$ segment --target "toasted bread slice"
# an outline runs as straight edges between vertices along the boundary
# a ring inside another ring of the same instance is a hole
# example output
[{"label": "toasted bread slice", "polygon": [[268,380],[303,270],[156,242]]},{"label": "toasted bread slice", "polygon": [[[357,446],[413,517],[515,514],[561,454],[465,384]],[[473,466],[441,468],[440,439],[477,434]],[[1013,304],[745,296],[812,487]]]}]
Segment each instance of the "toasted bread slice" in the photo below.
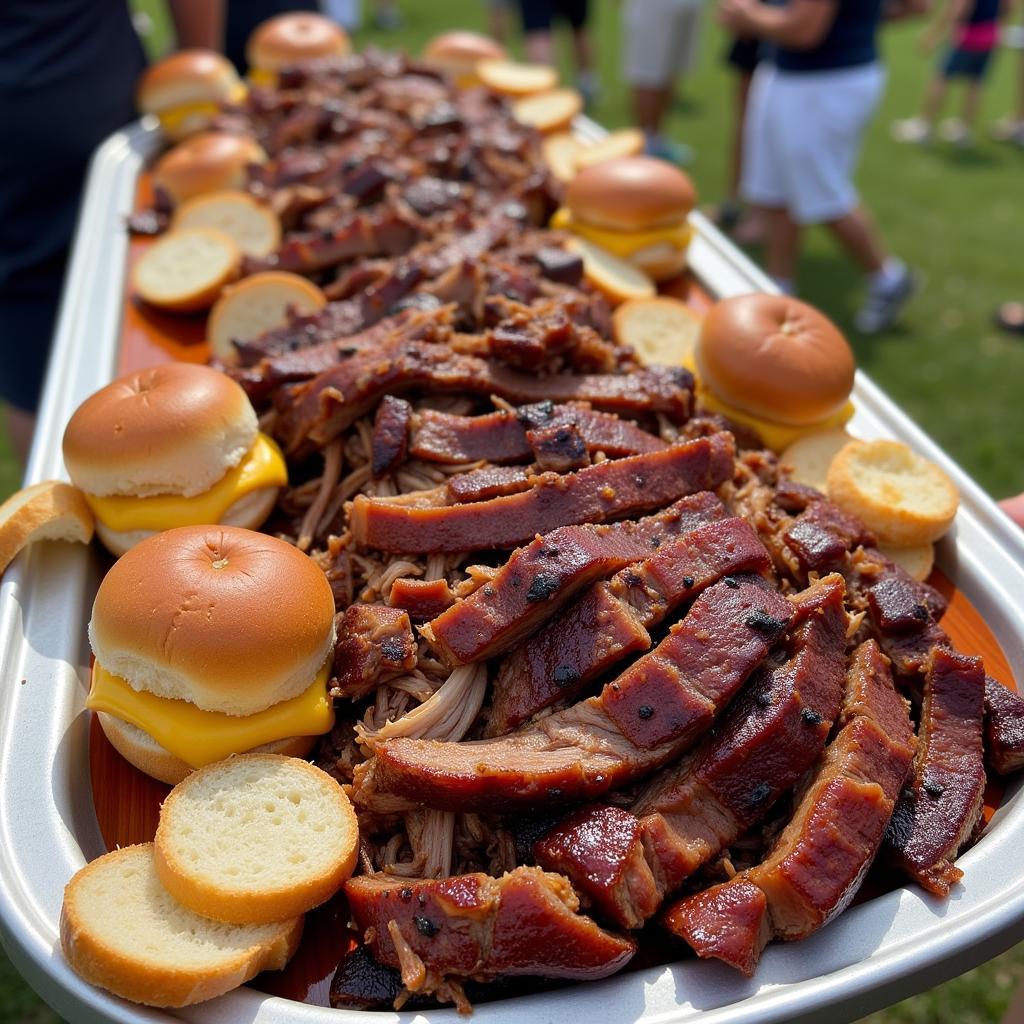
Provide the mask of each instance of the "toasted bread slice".
[{"label": "toasted bread slice", "polygon": [[225,190],[194,197],[182,204],[175,213],[172,224],[174,230],[196,227],[216,229],[223,232],[233,239],[244,254],[255,257],[266,257],[280,246],[282,231],[280,220],[274,211],[243,191]]},{"label": "toasted bread slice", "polygon": [[886,440],[869,442],[854,441],[842,448],[833,459],[828,471],[827,482],[829,496],[837,505],[860,518],[885,543],[901,547],[909,547],[933,542],[948,530],[956,514],[959,498],[955,485],[940,467],[914,452],[904,443]]},{"label": "toasted bread slice", "polygon": [[653,298],[656,293],[656,286],[651,278],[635,267],[602,248],[582,238],[576,237],[567,240],[565,247],[577,253],[583,258],[585,279],[615,305],[628,300]]},{"label": "toasted bread slice", "polygon": [[545,162],[556,180],[566,183],[572,180],[576,172],[576,155],[584,149],[584,145],[574,136],[567,132],[559,132],[545,137],[542,143],[542,152]]},{"label": "toasted bread slice", "polygon": [[607,160],[639,155],[643,150],[645,142],[643,132],[636,128],[625,128],[614,132],[594,144],[580,147],[575,158],[576,169],[581,170],[586,167],[601,163]]},{"label": "toasted bread slice", "polygon": [[72,968],[85,980],[134,1002],[163,1007],[181,1007],[210,999],[236,988],[263,970],[282,968],[294,953],[301,937],[303,920],[300,916],[275,924],[240,926],[209,920],[178,904],[160,883],[154,864],[153,843],[121,848],[96,859],[76,873],[66,887],[60,921],[61,949]]},{"label": "toasted bread slice", "polygon": [[155,863],[162,883],[180,902],[203,915],[222,921],[260,923],[282,920],[307,911],[334,895],[355,867],[359,825],[347,796],[333,778],[305,761],[271,754],[246,754],[210,765],[190,775],[174,789],[163,805],[155,840]]},{"label": "toasted bread slice", "polygon": [[670,296],[628,300],[618,307],[613,314],[613,328],[618,343],[632,347],[641,363],[679,366],[689,363],[702,319],[685,303]]},{"label": "toasted bread slice", "polygon": [[567,131],[574,118],[583,110],[583,100],[581,94],[573,89],[561,88],[519,99],[512,105],[513,116],[522,123],[535,128],[543,134],[557,133]]},{"label": "toasted bread slice", "polygon": [[254,339],[268,330],[285,325],[288,321],[289,309],[298,315],[309,315],[322,309],[327,303],[326,297],[319,287],[299,275],[282,271],[269,271],[255,274],[225,289],[211,311],[207,326],[207,338],[212,354],[229,366],[237,361],[237,351],[233,342]]},{"label": "toasted bread slice", "polygon": [[94,530],[94,517],[80,490],[70,484],[50,480],[32,485],[17,492],[0,505],[0,575],[22,548],[39,540],[59,540],[84,543],[90,543]]},{"label": "toasted bread slice", "polygon": [[546,65],[536,65],[498,59],[489,59],[480,62],[477,66],[477,73],[483,85],[495,93],[510,97],[522,97],[549,91],[558,85],[558,75],[555,69]]},{"label": "toasted bread slice", "polygon": [[134,288],[141,298],[152,305],[172,311],[183,312],[203,310],[212,305],[224,287],[239,275],[243,254],[232,238],[223,232],[207,228],[187,228],[164,235],[148,248],[135,266],[133,277]]},{"label": "toasted bread slice", "polygon": [[794,481],[815,488],[823,493],[827,493],[827,476],[829,467],[835,455],[853,439],[844,429],[832,429],[812,432],[797,439],[783,451],[780,461],[780,468],[789,472]]},{"label": "toasted bread slice", "polygon": [[935,552],[933,544],[925,544],[908,547],[898,547],[880,543],[879,548],[884,555],[907,571],[914,578],[920,581],[926,580],[933,569]]}]

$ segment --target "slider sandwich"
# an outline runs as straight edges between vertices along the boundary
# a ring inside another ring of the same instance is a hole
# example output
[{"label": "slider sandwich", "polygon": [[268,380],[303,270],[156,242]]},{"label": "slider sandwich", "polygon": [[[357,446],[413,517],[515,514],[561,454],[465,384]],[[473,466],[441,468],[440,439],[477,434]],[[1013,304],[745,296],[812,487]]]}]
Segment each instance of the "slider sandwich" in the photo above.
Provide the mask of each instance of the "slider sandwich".
[{"label": "slider sandwich", "polygon": [[347,34],[336,22],[319,14],[307,12],[294,12],[273,17],[259,25],[250,36],[246,45],[246,58],[250,66],[248,77],[254,86],[272,88],[277,85],[279,73],[282,69],[307,62],[345,56],[351,51],[351,43]]},{"label": "slider sandwich", "polygon": [[224,524],[254,528],[262,524],[273,507],[280,487],[288,483],[284,458],[274,442],[259,431],[255,413],[242,387],[225,375],[201,364],[173,363],[133,373],[116,380],[86,399],[71,417],[63,438],[63,455],[72,482],[83,491],[96,520],[96,532],[109,551],[120,555],[151,534],[185,525]]},{"label": "slider sandwich", "polygon": [[332,589],[321,569],[297,548],[273,537],[234,527],[200,526],[170,530],[142,541],[114,565],[99,585],[88,632],[95,659],[87,707],[95,711],[110,742],[131,763],[156,779],[174,784],[196,769],[235,754],[255,750],[292,756],[306,755],[318,736],[329,731],[335,718],[326,689],[335,641]]},{"label": "slider sandwich", "polygon": [[244,100],[247,90],[230,61],[216,52],[202,49],[186,49],[150,66],[140,79],[136,96],[137,106],[142,113],[156,115],[165,136],[172,141],[178,141],[207,128],[225,104],[236,104]]}]

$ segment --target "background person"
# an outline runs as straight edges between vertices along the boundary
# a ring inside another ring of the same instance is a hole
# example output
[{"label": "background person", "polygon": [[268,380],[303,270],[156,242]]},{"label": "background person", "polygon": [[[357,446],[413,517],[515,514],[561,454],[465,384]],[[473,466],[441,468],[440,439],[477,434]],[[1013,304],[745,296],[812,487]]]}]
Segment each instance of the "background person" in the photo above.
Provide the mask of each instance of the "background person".
[{"label": "background person", "polygon": [[553,24],[555,20],[564,20],[570,28],[574,61],[576,70],[576,85],[588,106],[596,98],[599,85],[594,63],[593,47],[588,26],[589,0],[519,0],[519,5],[527,60],[532,63],[551,65],[555,64],[554,51]]},{"label": "background person", "polygon": [[980,104],[984,82],[999,40],[999,20],[1003,0],[948,0],[922,39],[922,46],[929,51],[936,49],[945,38],[949,40],[935,75],[926,90],[920,115],[892,123],[892,135],[896,141],[908,143],[926,143],[930,140],[946,100],[949,87],[954,79],[962,78],[965,82],[961,119],[952,119],[941,125],[941,135],[948,141],[962,145],[970,143]]},{"label": "background person", "polygon": [[[766,269],[783,291],[793,292],[803,226],[824,223],[867,277],[867,296],[854,322],[863,333],[877,333],[892,325],[916,289],[916,278],[903,262],[889,253],[852,180],[866,130],[884,89],[885,73],[877,55],[876,34],[882,14],[882,0],[791,0],[783,6],[770,6],[755,0],[719,0],[719,18],[731,32],[756,36],[775,45],[773,64],[761,64],[754,73],[744,137],[742,193],[747,200],[765,211]],[[920,10],[923,0],[907,0],[898,13]]]},{"label": "background person", "polygon": [[678,86],[678,80],[692,70],[696,58],[702,0],[625,0],[622,9],[624,45],[623,54],[623,76],[630,86],[633,120],[645,133],[645,151],[649,155],[684,164],[693,160],[691,147],[667,139],[663,133],[664,123]]},{"label": "background person", "polygon": [[1000,41],[1007,49],[1017,50],[1016,71],[1016,93],[1014,112],[995,121],[991,128],[991,135],[996,141],[1007,142],[1024,148],[1024,0],[1018,3],[1019,18],[1018,23],[1004,28]]}]

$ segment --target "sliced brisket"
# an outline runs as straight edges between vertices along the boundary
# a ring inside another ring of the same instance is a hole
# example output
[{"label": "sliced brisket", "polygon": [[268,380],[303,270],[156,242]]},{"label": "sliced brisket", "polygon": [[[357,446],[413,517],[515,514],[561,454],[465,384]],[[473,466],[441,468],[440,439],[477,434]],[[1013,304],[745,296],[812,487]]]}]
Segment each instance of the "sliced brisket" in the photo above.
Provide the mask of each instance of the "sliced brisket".
[{"label": "sliced brisket", "polygon": [[336,617],[338,639],[334,655],[334,671],[330,695],[357,698],[371,692],[384,676],[413,670],[417,662],[416,644],[408,614],[403,609],[372,605],[353,604]]}]

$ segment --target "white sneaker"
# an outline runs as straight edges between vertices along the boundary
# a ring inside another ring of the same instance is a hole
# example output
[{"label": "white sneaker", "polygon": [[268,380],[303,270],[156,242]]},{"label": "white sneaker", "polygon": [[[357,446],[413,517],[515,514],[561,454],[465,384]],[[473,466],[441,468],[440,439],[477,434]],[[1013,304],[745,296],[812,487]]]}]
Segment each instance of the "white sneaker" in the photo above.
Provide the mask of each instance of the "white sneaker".
[{"label": "white sneaker", "polygon": [[922,282],[920,276],[909,268],[905,268],[903,274],[895,284],[887,286],[871,286],[862,306],[854,318],[855,325],[861,333],[870,335],[877,334],[891,327],[895,324],[907,303],[920,288]]},{"label": "white sneaker", "polygon": [[890,128],[891,135],[894,140],[901,143],[916,144],[925,144],[931,140],[932,128],[928,121],[920,117],[912,117],[906,119],[894,121]]},{"label": "white sneaker", "polygon": [[939,128],[939,134],[944,141],[960,147],[969,147],[972,143],[971,132],[965,123],[959,118],[950,118],[943,121]]}]

